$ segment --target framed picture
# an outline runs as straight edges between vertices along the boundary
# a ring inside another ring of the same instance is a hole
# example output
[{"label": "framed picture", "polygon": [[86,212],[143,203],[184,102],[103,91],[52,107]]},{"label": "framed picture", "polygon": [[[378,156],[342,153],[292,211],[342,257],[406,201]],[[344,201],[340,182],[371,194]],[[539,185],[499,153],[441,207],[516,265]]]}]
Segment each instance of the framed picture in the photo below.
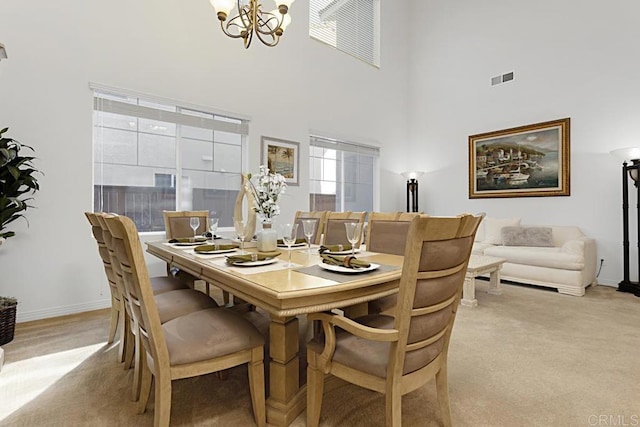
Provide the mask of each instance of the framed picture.
[{"label": "framed picture", "polygon": [[469,198],[493,198],[549,196],[570,196],[570,118],[556,120],[469,136]]},{"label": "framed picture", "polygon": [[299,186],[299,143],[263,136],[261,139],[262,150],[261,159],[261,164],[266,164],[270,171],[283,175],[288,185]]}]

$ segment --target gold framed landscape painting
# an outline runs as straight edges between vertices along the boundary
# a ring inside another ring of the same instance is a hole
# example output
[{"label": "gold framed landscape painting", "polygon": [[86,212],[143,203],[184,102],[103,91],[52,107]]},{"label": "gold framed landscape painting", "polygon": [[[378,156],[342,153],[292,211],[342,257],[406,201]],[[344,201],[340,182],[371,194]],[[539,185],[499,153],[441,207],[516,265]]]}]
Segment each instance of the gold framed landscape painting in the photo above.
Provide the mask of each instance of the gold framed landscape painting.
[{"label": "gold framed landscape painting", "polygon": [[289,185],[295,186],[299,185],[299,178],[298,174],[299,168],[299,143],[280,139],[263,136],[261,139],[262,150],[261,159],[261,164],[266,164],[270,171],[276,173],[280,173],[285,178],[285,182]]},{"label": "gold framed landscape painting", "polygon": [[570,117],[556,120],[469,136],[469,198],[494,198],[550,196],[570,196]]}]

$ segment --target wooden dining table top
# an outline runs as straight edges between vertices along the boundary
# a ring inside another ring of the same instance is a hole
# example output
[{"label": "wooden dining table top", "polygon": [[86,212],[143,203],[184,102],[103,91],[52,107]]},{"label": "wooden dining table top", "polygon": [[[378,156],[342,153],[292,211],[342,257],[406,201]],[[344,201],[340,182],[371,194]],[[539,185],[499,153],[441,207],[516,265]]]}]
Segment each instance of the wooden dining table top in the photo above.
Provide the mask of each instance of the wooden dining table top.
[{"label": "wooden dining table top", "polygon": [[[169,263],[199,278],[207,281],[267,311],[273,315],[282,317],[322,311],[358,304],[398,292],[403,256],[362,251],[356,254],[356,258],[382,266],[374,271],[354,273],[333,273],[317,267],[321,260],[317,246],[312,246],[312,253],[308,253],[306,247],[291,248],[292,262],[297,265],[291,268],[284,267],[288,259],[288,248],[278,248],[280,254],[275,264],[253,267],[230,266],[226,262],[226,255],[234,255],[238,253],[207,256],[194,253],[193,247],[177,247],[164,240],[147,242],[147,251]],[[256,252],[256,248],[247,248],[246,252]]]}]

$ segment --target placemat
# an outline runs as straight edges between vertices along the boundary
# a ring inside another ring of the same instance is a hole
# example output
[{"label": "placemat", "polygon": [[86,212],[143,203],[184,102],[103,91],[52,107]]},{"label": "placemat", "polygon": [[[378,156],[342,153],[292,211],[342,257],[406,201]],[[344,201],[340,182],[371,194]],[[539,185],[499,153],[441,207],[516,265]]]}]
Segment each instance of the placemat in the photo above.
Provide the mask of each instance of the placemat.
[{"label": "placemat", "polygon": [[380,265],[380,267],[372,271],[359,273],[338,273],[323,269],[317,265],[312,265],[314,266],[305,267],[293,270],[301,273],[310,275],[330,280],[341,283],[351,281],[359,277],[384,272],[388,272],[401,269],[400,267],[387,265]]}]

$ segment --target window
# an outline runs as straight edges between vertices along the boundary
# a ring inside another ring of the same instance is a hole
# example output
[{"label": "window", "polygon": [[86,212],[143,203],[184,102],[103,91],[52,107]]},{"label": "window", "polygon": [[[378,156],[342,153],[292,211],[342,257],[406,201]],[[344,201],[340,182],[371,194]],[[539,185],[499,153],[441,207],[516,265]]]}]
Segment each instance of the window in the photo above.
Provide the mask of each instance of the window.
[{"label": "window", "polygon": [[359,144],[316,136],[312,136],[310,140],[310,209],[316,211],[328,210],[333,211],[375,211],[376,203],[375,197],[377,186],[379,148]]},{"label": "window", "polygon": [[310,0],[309,13],[309,33],[311,37],[330,45],[370,64],[376,66],[380,65],[379,43],[380,25],[380,0]]},{"label": "window", "polygon": [[220,226],[231,226],[235,201],[241,185],[241,174],[245,152],[245,139],[248,132],[248,121],[165,101],[158,101],[97,89],[94,92],[94,210],[118,213],[132,218],[141,232],[164,231],[162,210],[214,210],[220,219]]}]

